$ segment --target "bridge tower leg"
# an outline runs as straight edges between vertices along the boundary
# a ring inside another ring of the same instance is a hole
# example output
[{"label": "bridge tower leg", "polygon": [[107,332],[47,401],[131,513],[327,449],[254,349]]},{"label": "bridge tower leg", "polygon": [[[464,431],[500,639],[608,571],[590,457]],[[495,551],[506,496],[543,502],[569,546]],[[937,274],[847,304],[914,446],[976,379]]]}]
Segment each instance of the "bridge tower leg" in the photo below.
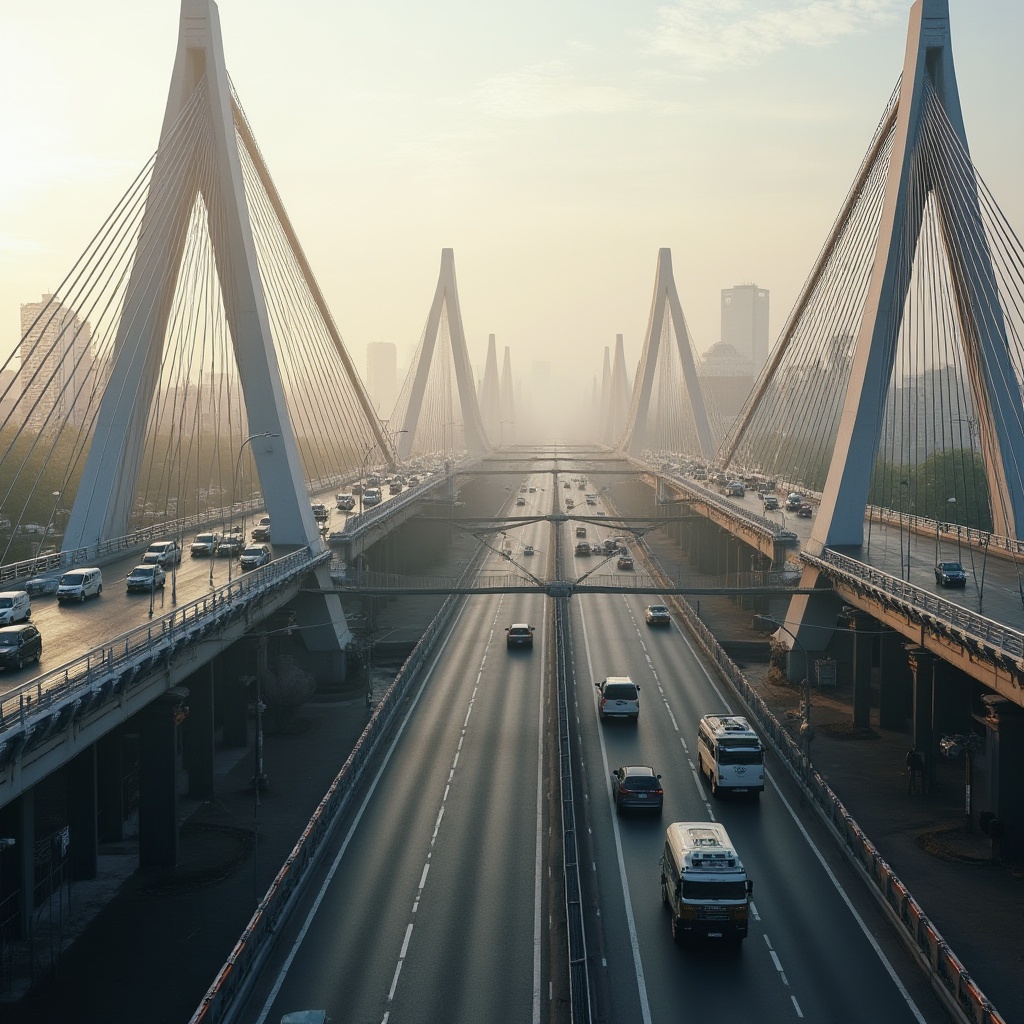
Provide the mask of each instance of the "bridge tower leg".
[{"label": "bridge tower leg", "polygon": [[[295,434],[288,412],[258,261],[236,137],[236,116],[226,67],[217,8],[213,0],[182,0],[179,39],[158,152],[114,348],[114,360],[97,416],[94,436],[64,536],[64,549],[93,546],[106,538],[126,535],[144,450],[145,432],[158,382],[162,349],[179,274],[188,221],[198,195],[204,200],[226,316],[247,411],[253,455],[277,547],[307,547],[316,554],[324,548],[312,514]],[[214,145],[213,187],[199,174],[199,153],[184,161],[164,146],[182,112],[202,85],[207,95],[205,115]],[[337,594],[321,595],[318,621],[330,624],[305,639],[315,649],[342,649],[350,638]],[[326,564],[315,571],[320,590],[332,589]],[[380,444],[387,443],[375,416],[372,423]],[[249,155],[261,165],[258,151]]]},{"label": "bridge tower leg", "polygon": [[141,738],[140,749],[139,858],[140,867],[173,867],[177,865],[179,848],[177,774],[177,733],[182,713],[188,713],[183,704],[189,692],[182,688],[173,688],[146,706],[139,714]]},{"label": "bridge tower leg", "polygon": [[[921,140],[926,127],[926,101],[933,90],[967,154],[968,148],[951,49],[948,0],[918,0],[912,6],[878,239],[861,324],[854,348],[852,369],[833,455],[811,536],[810,551],[832,546],[862,547],[867,496],[879,444],[885,403],[896,358],[898,338],[909,285],[911,260],[917,245],[926,204],[932,199],[938,211],[938,226],[946,252],[965,353],[972,398],[977,412],[996,529],[1014,537],[1024,512],[1024,480],[1014,466],[1015,453],[1024,452],[1024,413],[1009,355],[1007,336],[974,178],[962,182],[959,167],[930,166],[926,189],[915,187],[914,165],[927,158]],[[810,597],[794,597],[787,619],[805,626]],[[818,570],[807,568],[800,586],[814,586]],[[822,643],[801,628],[800,640],[809,645]]]},{"label": "bridge tower leg", "polygon": [[628,417],[620,444],[623,450],[631,454],[638,454],[647,444],[649,410],[666,317],[671,322],[702,456],[708,460],[714,455],[714,441],[698,378],[692,344],[674,281],[670,248],[661,248],[659,252],[653,298],[640,367],[635,381]]}]

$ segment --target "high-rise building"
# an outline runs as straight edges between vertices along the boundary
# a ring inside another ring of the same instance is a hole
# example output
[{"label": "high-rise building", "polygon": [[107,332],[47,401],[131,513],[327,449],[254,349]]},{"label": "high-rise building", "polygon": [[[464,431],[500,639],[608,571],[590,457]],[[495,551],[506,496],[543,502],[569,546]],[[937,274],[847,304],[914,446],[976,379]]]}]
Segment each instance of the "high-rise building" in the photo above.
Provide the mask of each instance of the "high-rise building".
[{"label": "high-rise building", "polygon": [[747,364],[743,369],[755,379],[767,361],[769,346],[769,291],[752,284],[744,284],[721,290],[721,342],[735,351],[738,362]]},{"label": "high-rise building", "polygon": [[397,349],[394,343],[377,342],[367,344],[367,390],[378,416],[384,419],[389,418],[394,408],[398,395],[397,362]]},{"label": "high-rise building", "polygon": [[58,429],[65,424],[82,425],[87,414],[89,399],[86,386],[93,369],[90,324],[80,319],[76,311],[66,307],[52,294],[43,294],[41,302],[21,304],[20,377],[23,383],[22,398],[26,412],[25,426],[33,430]]}]

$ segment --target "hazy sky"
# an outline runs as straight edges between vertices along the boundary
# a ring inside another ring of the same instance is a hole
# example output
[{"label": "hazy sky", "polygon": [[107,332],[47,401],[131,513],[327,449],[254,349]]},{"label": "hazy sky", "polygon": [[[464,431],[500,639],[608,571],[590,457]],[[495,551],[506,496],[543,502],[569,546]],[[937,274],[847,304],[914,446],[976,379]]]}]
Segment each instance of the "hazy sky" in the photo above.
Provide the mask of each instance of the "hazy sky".
[{"label": "hazy sky", "polygon": [[[581,385],[600,372],[602,348],[624,333],[631,370],[640,354],[659,246],[672,248],[678,291],[699,351],[718,341],[720,288],[751,281],[770,290],[774,340],[836,215],[902,67],[909,1],[902,0],[520,0],[514,4],[477,1],[222,0],[219,7],[229,73],[341,332],[362,371],[367,341],[394,341],[402,354],[419,340],[435,286],[442,247],[454,247],[464,321],[474,364],[482,366],[488,332],[510,347],[518,376],[537,358],[579,367]],[[19,305],[55,288],[157,144],[176,44],[179,14],[177,0],[49,0],[45,3],[0,2],[0,353],[10,352],[19,337]],[[1019,233],[1024,231],[1024,125],[1018,103],[1024,87],[1022,0],[950,0],[953,50],[974,162]]]}]

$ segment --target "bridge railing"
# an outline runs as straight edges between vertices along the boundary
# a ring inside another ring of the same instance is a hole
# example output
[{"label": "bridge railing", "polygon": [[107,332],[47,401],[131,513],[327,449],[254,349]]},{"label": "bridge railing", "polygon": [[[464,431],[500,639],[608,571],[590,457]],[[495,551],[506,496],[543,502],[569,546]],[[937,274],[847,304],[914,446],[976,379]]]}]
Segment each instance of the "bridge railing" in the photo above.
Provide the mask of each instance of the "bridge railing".
[{"label": "bridge railing", "polygon": [[847,856],[857,867],[897,932],[955,1019],[973,1024],[1005,1024],[1005,1020],[986,998],[919,905],[828,784],[807,760],[802,749],[766,704],[722,647],[709,629],[685,600],[676,599],[676,607],[691,633],[725,678],[732,683],[777,755],[809,797],[815,810],[825,822]]},{"label": "bridge railing", "polygon": [[825,548],[817,556],[804,551],[801,556],[803,561],[834,577],[840,577],[853,587],[869,588],[883,600],[887,598],[898,602],[903,610],[920,621],[947,624],[968,641],[972,639],[1018,659],[1024,658],[1024,634],[902,579],[891,575],[858,560]]},{"label": "bridge railing", "polygon": [[[234,580],[187,604],[182,605],[142,626],[128,631],[68,662],[4,693],[0,698],[0,767],[5,766],[18,751],[6,746],[10,732],[33,730],[42,719],[49,718],[52,732],[67,725],[61,716],[66,705],[77,700],[88,700],[88,708],[78,707],[72,710],[79,715],[98,706],[147,672],[157,661],[204,637],[214,623],[226,622],[238,608],[243,608],[254,597],[303,573],[330,557],[328,552],[314,555],[305,547],[258,569],[241,574]],[[38,732],[33,732],[33,742],[39,739]]]},{"label": "bridge railing", "polygon": [[987,550],[993,554],[1008,557],[1024,556],[1024,540],[993,533],[946,520],[937,520],[915,514],[869,505],[866,509],[866,515],[869,521],[875,521],[907,530],[921,536],[941,536],[948,540],[955,539],[977,550]]}]

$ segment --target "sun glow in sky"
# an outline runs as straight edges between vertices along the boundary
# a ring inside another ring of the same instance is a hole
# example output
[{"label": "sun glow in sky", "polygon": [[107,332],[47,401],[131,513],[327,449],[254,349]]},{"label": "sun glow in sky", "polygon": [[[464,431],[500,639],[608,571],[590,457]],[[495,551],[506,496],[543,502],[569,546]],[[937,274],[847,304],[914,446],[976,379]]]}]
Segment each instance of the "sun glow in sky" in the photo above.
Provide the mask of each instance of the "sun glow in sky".
[{"label": "sun glow in sky", "polygon": [[[517,375],[537,360],[549,360],[588,390],[616,333],[623,333],[631,369],[640,356],[659,247],[671,247],[678,291],[697,347],[701,352],[719,340],[720,289],[749,281],[771,290],[771,337],[777,336],[844,198],[902,66],[909,1],[895,0],[522,0],[514,5],[465,0],[354,2],[347,0],[220,0],[219,9],[228,69],[282,198],[357,366],[364,370],[366,343],[394,341],[404,360],[419,339],[434,290],[442,247],[453,247],[471,359],[482,368],[488,332],[511,348]],[[178,0],[50,0],[45,4],[0,2],[0,355],[18,344],[20,305],[56,288],[157,144],[178,34]],[[1017,0],[950,0],[953,49],[968,135],[976,164],[1019,233],[1024,227],[1019,167],[1024,166],[1024,128],[1016,104],[1024,77],[1018,51],[1024,32],[1024,5]]]}]

